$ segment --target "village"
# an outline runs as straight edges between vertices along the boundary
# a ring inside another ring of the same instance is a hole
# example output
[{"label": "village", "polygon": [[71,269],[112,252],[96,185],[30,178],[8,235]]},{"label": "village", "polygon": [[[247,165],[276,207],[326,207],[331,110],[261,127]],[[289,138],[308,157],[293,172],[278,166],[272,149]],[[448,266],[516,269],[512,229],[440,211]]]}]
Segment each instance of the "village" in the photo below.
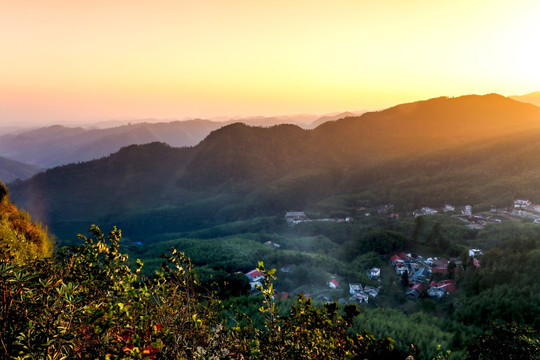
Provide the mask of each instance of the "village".
[{"label": "village", "polygon": [[[464,271],[461,258],[426,257],[416,254],[400,252],[389,256],[389,267],[393,272],[384,276],[394,276],[403,286],[406,299],[414,301],[423,298],[438,300],[451,295],[457,290],[454,278],[459,271]],[[437,210],[429,207],[423,207],[408,214],[415,217],[441,214],[448,214],[464,222],[470,228],[479,229],[489,224],[499,223],[505,220],[529,219],[536,223],[540,223],[540,205],[534,205],[530,200],[516,199],[510,208],[500,210],[492,207],[489,214],[473,215],[472,206],[466,205],[457,209],[451,205],[446,205],[441,209]],[[337,302],[346,303],[367,304],[370,300],[378,296],[382,288],[382,269],[377,267],[366,270],[366,275],[370,280],[370,284],[340,282],[334,275],[327,283],[327,290],[320,290],[309,293],[311,289],[306,286],[302,286],[289,292],[276,293],[274,298],[287,298],[302,293],[307,297],[326,302],[332,299],[332,291],[342,290],[340,294],[344,294],[343,287],[348,288],[347,297],[340,297]],[[327,221],[347,223],[354,221],[352,217],[336,218],[309,219],[304,212],[299,211],[285,213],[285,220],[291,227],[303,222],[320,221]],[[259,270],[255,269],[245,274],[250,282],[253,295],[259,294],[258,287],[262,286],[264,276]],[[379,215],[387,216],[392,219],[399,219],[401,214],[393,212],[393,205],[386,205],[374,210]],[[482,250],[471,248],[468,252],[472,266],[481,267],[480,259],[483,254]],[[279,249],[281,245],[267,240],[266,245]],[[366,211],[364,216],[372,215],[363,207]],[[284,272],[290,271],[285,268],[280,270]]]},{"label": "village", "polygon": [[[540,204],[533,204],[530,200],[516,199],[511,206],[503,209],[498,209],[492,206],[488,213],[477,214],[473,214],[473,208],[470,204],[458,207],[448,204],[438,210],[427,206],[414,210],[405,216],[411,215],[415,217],[442,214],[448,214],[466,223],[468,227],[472,228],[479,229],[489,224],[499,223],[506,219],[510,220],[529,219],[536,223],[540,223]],[[353,221],[353,217],[335,218],[325,218],[311,219],[302,211],[292,211],[285,214],[285,219],[288,225],[293,226],[305,222],[319,221],[349,223]],[[391,204],[387,204],[378,207],[372,211],[363,206],[358,209],[364,216],[369,217],[374,212],[381,216],[385,216],[391,219],[399,219],[403,217],[400,213],[394,212],[394,206]]]},{"label": "village", "polygon": [[[458,258],[443,258],[431,257],[425,258],[416,254],[401,252],[390,256],[390,264],[395,271],[387,276],[395,276],[404,287],[405,296],[409,300],[417,300],[422,297],[427,297],[434,300],[439,300],[446,296],[452,295],[456,290],[456,285],[453,279],[456,273],[463,270],[462,261]],[[368,304],[369,300],[378,296],[382,286],[363,285],[359,283],[348,283],[349,298],[339,298],[338,303],[345,303]],[[257,289],[261,287],[265,277],[261,271],[255,269],[245,274],[251,284],[252,294],[257,295],[261,292]],[[484,253],[479,249],[469,249],[468,255],[472,260],[473,266],[480,267],[480,258]],[[373,267],[366,274],[372,282],[381,283],[381,268]],[[275,294],[274,298],[287,298],[293,295],[297,295],[307,289],[303,286],[290,292]],[[304,296],[329,303],[330,298],[321,293],[312,294],[304,293]],[[336,290],[343,285],[334,278],[327,283],[329,289]]]}]

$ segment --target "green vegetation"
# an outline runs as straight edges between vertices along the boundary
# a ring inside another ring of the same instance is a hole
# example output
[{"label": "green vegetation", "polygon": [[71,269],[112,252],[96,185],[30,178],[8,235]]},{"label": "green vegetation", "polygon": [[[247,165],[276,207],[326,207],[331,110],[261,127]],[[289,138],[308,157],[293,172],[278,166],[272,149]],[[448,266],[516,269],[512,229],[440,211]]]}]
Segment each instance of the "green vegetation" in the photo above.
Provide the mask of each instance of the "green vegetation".
[{"label": "green vegetation", "polygon": [[345,307],[343,315],[339,315],[336,303],[319,308],[301,297],[287,316],[280,316],[272,297],[274,292],[271,281],[274,270],[265,270],[261,262],[258,267],[266,276],[265,286],[260,288],[263,298],[264,328],[223,323],[219,314],[219,301],[197,290],[200,285],[190,262],[183,254],[173,249],[163,257],[167,260],[151,279],[141,276],[142,263],[138,260],[136,271],[127,266],[128,256],[119,252],[120,230],[113,229],[107,237],[94,225],[90,237],[81,236],[84,245],[61,248],[55,259],[36,260],[25,265],[17,265],[4,261],[0,261],[0,289],[3,300],[1,310],[0,337],[2,357],[22,359],[91,358],[116,359],[205,359],[209,358],[252,359],[325,359],[334,358],[397,359],[390,338],[378,339],[366,332],[351,335],[346,332],[358,311],[355,306]]},{"label": "green vegetation", "polygon": [[[262,129],[236,123],[214,132],[196,147],[177,149],[158,143],[128,147],[104,159],[51,169],[27,181],[10,184],[12,199],[48,225],[63,246],[50,258],[52,247],[45,232],[9,202],[6,188],[0,186],[1,283],[3,294],[2,340],[6,354],[32,357],[73,357],[146,358],[377,358],[456,359],[504,356],[538,357],[537,335],[540,330],[540,226],[500,210],[501,223],[472,228],[450,215],[410,216],[414,208],[471,205],[474,212],[491,216],[490,208],[509,209],[516,198],[527,198],[540,204],[540,156],[539,109],[494,95],[480,97],[440,98],[325,124],[310,132],[290,125]],[[389,256],[401,252],[448,259],[448,271],[434,275],[436,281],[455,279],[456,291],[437,300],[422,294],[416,301],[404,294],[409,288],[409,276],[398,277]],[[73,242],[73,234],[93,223],[122,227],[126,236],[120,245],[120,231],[114,230],[107,239],[95,226],[83,245]],[[256,297],[244,273],[254,269],[259,260],[277,271],[263,270],[268,281]],[[350,303],[349,283],[359,283],[379,292],[357,308]],[[286,211],[304,211],[312,221],[290,226],[282,219]],[[476,265],[467,253],[471,247],[485,251]],[[504,335],[510,342],[503,353],[492,347]],[[368,271],[375,266],[381,269],[381,278],[369,278]],[[172,247],[179,249],[162,259],[161,255]]]},{"label": "green vegetation", "polygon": [[0,260],[9,261],[19,264],[24,264],[38,258],[50,257],[53,249],[53,244],[50,237],[44,229],[39,225],[32,222],[28,213],[18,210],[14,205],[10,203],[8,191],[4,184],[0,183],[0,245],[1,249]]}]

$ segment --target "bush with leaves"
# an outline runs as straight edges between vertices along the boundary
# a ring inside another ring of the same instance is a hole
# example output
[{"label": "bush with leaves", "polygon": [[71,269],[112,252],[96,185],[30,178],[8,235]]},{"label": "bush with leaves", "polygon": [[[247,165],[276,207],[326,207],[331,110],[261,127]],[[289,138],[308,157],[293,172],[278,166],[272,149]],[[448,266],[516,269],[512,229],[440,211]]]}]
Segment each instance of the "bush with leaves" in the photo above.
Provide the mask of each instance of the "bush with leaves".
[{"label": "bush with leaves", "polygon": [[89,237],[80,235],[83,245],[61,248],[54,259],[35,260],[26,264],[15,264],[4,260],[0,261],[0,316],[0,357],[19,359],[274,359],[399,359],[401,354],[396,352],[390,338],[377,339],[367,332],[351,333],[351,325],[358,311],[355,305],[348,305],[341,311],[336,303],[315,307],[309,298],[301,296],[288,314],[281,315],[273,299],[274,292],[273,283],[275,270],[268,270],[260,263],[259,268],[265,276],[265,285],[261,287],[263,305],[260,309],[265,319],[263,329],[256,328],[250,319],[241,315],[224,322],[219,301],[200,289],[193,265],[183,254],[171,248],[161,267],[151,279],[142,276],[142,264],[139,260],[134,271],[128,265],[128,257],[119,251],[121,232],[115,228],[106,236],[97,226],[91,226]]},{"label": "bush with leaves", "polygon": [[24,264],[32,261],[32,260],[51,256],[53,248],[53,243],[49,234],[38,224],[32,221],[28,213],[20,210],[9,201],[9,195],[7,187],[0,182],[0,260],[8,261],[19,264]]},{"label": "bush with leaves", "polygon": [[468,355],[467,360],[474,360],[504,359],[509,360],[535,360],[540,359],[540,341],[536,332],[530,328],[524,327],[515,323],[508,323],[500,324],[492,323],[490,329],[474,337],[467,346]]},{"label": "bush with leaves", "polygon": [[261,310],[265,315],[266,321],[266,327],[257,343],[259,351],[254,353],[256,358],[263,359],[392,359],[396,357],[392,344],[393,340],[389,338],[377,339],[372,335],[366,332],[354,334],[347,333],[354,317],[359,313],[356,305],[349,305],[345,307],[343,315],[339,313],[337,303],[326,304],[322,307],[314,307],[310,299],[303,294],[299,294],[297,304],[293,306],[289,315],[285,316],[279,316],[277,307],[273,299],[273,284],[275,269],[266,270],[260,262],[257,268],[265,275],[265,284],[259,288],[264,298]]},{"label": "bush with leaves", "polygon": [[4,300],[1,308],[0,337],[2,358],[39,359],[88,358],[122,359],[195,358],[221,357],[225,354],[230,358],[241,357],[242,345],[239,337],[237,341],[231,341],[231,336],[221,323],[217,315],[217,304],[212,298],[199,295],[195,290],[197,282],[193,267],[181,252],[171,250],[161,268],[151,280],[140,276],[141,262],[136,270],[131,270],[127,265],[127,256],[118,251],[121,232],[114,228],[107,238],[96,225],[91,227],[91,237],[80,236],[84,241],[83,246],[70,246],[59,251],[55,263],[51,260],[42,260],[23,265],[17,265],[4,261],[0,263],[0,295]]}]

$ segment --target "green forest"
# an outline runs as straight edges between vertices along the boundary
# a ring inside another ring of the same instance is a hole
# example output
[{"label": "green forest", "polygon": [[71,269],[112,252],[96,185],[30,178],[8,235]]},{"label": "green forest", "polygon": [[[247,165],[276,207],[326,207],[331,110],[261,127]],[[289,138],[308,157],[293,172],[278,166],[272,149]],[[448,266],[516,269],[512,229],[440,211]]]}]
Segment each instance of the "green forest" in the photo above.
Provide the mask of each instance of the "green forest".
[{"label": "green forest", "polygon": [[[539,359],[540,316],[540,209],[539,172],[540,109],[493,94],[421,101],[322,124],[311,131],[287,124],[264,128],[235,123],[214,131],[195,147],[175,148],[162,143],[128,146],[111,155],[91,161],[54,167],[25,180],[0,186],[0,349],[3,358],[24,359],[395,359]],[[303,221],[286,221],[287,212],[302,214]],[[518,198],[527,205],[514,204]]]},{"label": "green forest", "polygon": [[[508,221],[473,230],[451,216],[439,215],[389,220],[386,216],[371,216],[348,223],[313,221],[290,226],[283,220],[269,217],[237,222],[188,233],[157,235],[142,245],[122,237],[121,231],[113,227],[107,235],[94,225],[70,245],[52,247],[52,236],[11,203],[7,189],[2,185],[2,251],[0,255],[0,285],[2,297],[0,341],[4,358],[25,359],[95,358],[112,359],[466,359],[537,359],[540,353],[540,300],[538,278],[540,274],[539,225],[529,222]],[[423,296],[414,301],[405,296],[406,286],[389,263],[390,255],[402,251],[420,253],[430,256],[452,256],[462,260],[458,271],[440,276],[438,281],[451,276],[456,282],[457,291],[438,300]],[[380,293],[366,304],[350,304],[339,299],[349,298],[347,283],[380,286]],[[255,296],[244,273],[257,267],[265,277]],[[474,267],[466,251],[472,246],[484,249],[480,267]],[[382,269],[380,282],[369,278],[366,273],[373,266]],[[331,278],[339,279],[343,286],[333,291],[326,285]],[[291,293],[287,300],[275,295]],[[15,244],[28,244],[32,250]]]}]

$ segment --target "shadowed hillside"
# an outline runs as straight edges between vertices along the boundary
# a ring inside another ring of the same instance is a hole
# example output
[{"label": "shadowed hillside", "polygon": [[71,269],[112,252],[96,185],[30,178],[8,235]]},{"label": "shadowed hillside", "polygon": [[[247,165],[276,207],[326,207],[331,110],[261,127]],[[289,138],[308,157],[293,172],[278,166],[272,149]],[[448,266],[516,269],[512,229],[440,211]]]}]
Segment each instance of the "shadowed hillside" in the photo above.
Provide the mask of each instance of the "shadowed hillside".
[{"label": "shadowed hillside", "polygon": [[521,193],[537,194],[536,185],[540,180],[540,172],[535,168],[540,120],[540,108],[496,95],[441,98],[401,105],[382,111],[326,123],[311,131],[291,125],[263,128],[234,124],[212,132],[204,141],[192,148],[177,149],[158,144],[128,147],[113,155],[96,161],[52,169],[29,180],[13,186],[13,198],[22,206],[63,235],[94,222],[120,225],[129,236],[143,237],[147,234],[194,230],[225,222],[252,218],[256,216],[281,216],[286,210],[307,208],[320,209],[318,203],[343,195],[354,195],[359,202],[363,199],[382,204],[391,201],[405,209],[419,205],[449,201],[462,202],[502,202]]},{"label": "shadowed hillside", "polygon": [[40,167],[23,163],[6,158],[0,156],[0,180],[6,183],[13,181],[17,179],[25,179],[29,178],[33,175],[40,171]]},{"label": "shadowed hillside", "polygon": [[496,94],[481,96],[473,95],[456,98],[440,98],[400,105],[378,112],[367,113],[359,117],[351,117],[334,122],[325,123],[314,130],[313,142],[324,145],[323,149],[331,149],[350,160],[373,161],[457,146],[507,135],[527,130],[540,129],[540,108],[527,104],[523,104]]}]

